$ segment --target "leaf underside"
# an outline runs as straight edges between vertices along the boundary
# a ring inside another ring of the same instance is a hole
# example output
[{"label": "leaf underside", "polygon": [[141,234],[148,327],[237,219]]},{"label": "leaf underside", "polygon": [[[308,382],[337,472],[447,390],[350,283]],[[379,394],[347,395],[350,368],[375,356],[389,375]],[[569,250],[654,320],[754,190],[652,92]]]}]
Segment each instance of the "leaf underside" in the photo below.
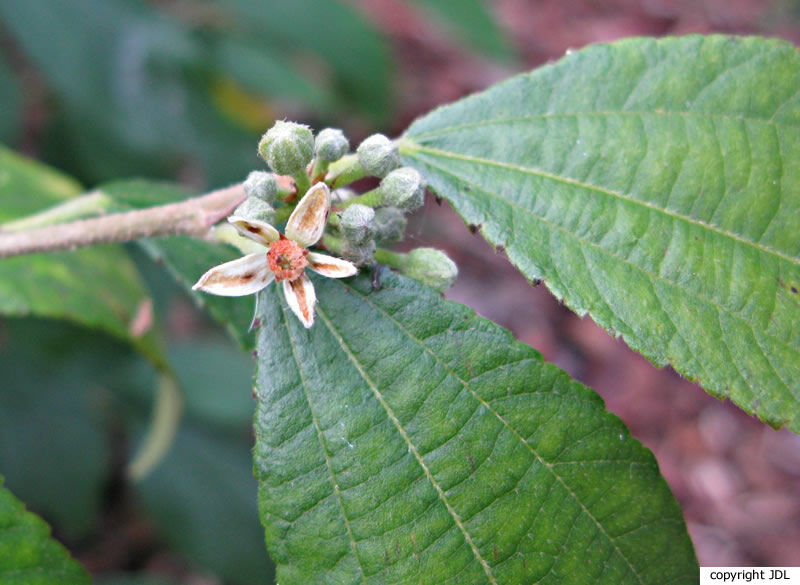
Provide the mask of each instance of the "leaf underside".
[{"label": "leaf underside", "polygon": [[768,423],[800,431],[800,166],[800,56],[795,48],[785,42],[753,38],[691,36],[677,39],[631,39],[587,48],[547,66],[430,113],[411,125],[400,144],[404,162],[419,169],[437,194],[447,199],[467,223],[476,225],[491,244],[504,247],[511,261],[530,279],[544,279],[551,291],[579,314],[586,314],[658,365],[669,364],[716,396],[728,398]]},{"label": "leaf underside", "polygon": [[381,291],[374,291],[368,275],[345,281],[314,278],[319,300],[315,326],[305,330],[273,285],[260,294],[262,326],[258,341],[255,471],[259,484],[259,506],[270,554],[278,566],[277,581],[283,585],[315,583],[515,584],[538,583],[684,583],[696,580],[696,560],[680,512],[652,457],[603,406],[602,400],[495,325],[411,280],[392,274],[384,276]]},{"label": "leaf underside", "polygon": [[50,530],[46,523],[32,513],[26,511],[23,504],[4,488],[2,476],[0,476],[0,585],[75,585],[86,584],[90,582],[88,575],[78,563],[71,559],[62,545],[50,537]]}]

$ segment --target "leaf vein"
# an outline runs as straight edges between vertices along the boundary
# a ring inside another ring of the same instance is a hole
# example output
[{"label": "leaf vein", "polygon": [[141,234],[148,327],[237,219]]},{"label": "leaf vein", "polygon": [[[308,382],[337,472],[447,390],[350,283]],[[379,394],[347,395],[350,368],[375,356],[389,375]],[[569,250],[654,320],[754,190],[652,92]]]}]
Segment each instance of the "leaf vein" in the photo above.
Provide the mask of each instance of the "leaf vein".
[{"label": "leaf vein", "polygon": [[[637,199],[629,195],[604,187],[587,183],[567,177],[562,177],[539,169],[502,162],[418,145],[417,150],[433,155],[467,162],[514,171],[561,183],[595,192],[640,206],[653,211],[718,234],[740,243],[753,247],[763,253],[776,256],[781,259],[800,268],[800,260],[765,245],[753,241],[703,221],[688,217],[658,206],[650,202]],[[503,201],[511,203],[508,199],[504,199],[497,194],[489,193]],[[531,213],[529,209],[516,205],[527,212]],[[445,172],[450,172],[445,169],[438,167]]]},{"label": "leaf vein", "polygon": [[342,515],[353,556],[360,571],[362,583],[366,585],[366,576],[358,554],[357,545],[342,500],[335,472],[334,472],[323,434],[308,391],[308,384],[304,375],[301,361],[297,354],[295,341],[291,333],[291,327],[288,322],[287,308],[284,299],[280,303],[284,318],[283,320],[286,325],[287,335],[293,358],[297,367],[297,372],[300,377],[303,390],[322,451],[324,455],[334,494]]},{"label": "leaf vein", "polygon": [[[522,434],[515,428],[485,400],[462,378],[399,322],[372,302],[366,296],[351,288],[353,292],[376,311],[384,315],[391,320],[395,327],[407,337],[422,347],[436,361],[449,370],[452,376],[457,380],[471,393],[473,397],[499,420],[551,474],[564,489],[567,494],[577,503],[581,511],[596,525],[598,529],[611,544],[630,569],[632,573],[642,585],[644,583],[641,577],[636,571],[633,565],[616,544],[614,540],[572,489],[568,486],[566,482],[538,452],[534,447],[527,442]],[[325,317],[326,324],[329,321]]]},{"label": "leaf vein", "polygon": [[[330,320],[321,307],[317,307],[317,311],[331,333],[337,341],[362,378],[367,384],[406,443],[409,449],[418,462],[429,481],[436,491],[440,500],[448,512],[467,543],[476,559],[481,565],[489,580],[492,585],[497,585],[488,562],[484,559],[462,522],[457,512],[452,506],[442,488],[436,480],[408,434],[374,382],[367,374],[347,343],[337,331]],[[394,318],[384,313],[395,323]]]}]

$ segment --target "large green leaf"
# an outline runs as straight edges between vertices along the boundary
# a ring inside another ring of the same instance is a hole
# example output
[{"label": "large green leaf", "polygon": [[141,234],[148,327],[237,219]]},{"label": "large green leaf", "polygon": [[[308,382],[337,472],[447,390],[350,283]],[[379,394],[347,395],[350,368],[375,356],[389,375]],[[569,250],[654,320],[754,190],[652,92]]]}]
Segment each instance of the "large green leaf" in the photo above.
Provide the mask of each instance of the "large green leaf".
[{"label": "large green leaf", "polygon": [[800,158],[800,54],[785,42],[754,38],[692,37],[659,40],[635,39],[595,46],[567,56],[560,62],[514,78],[483,93],[439,109],[412,124],[401,143],[405,162],[421,170],[435,192],[449,200],[465,221],[476,226],[493,245],[504,248],[512,262],[530,279],[543,278],[550,290],[580,314],[586,314],[659,365],[670,364],[717,396],[727,397],[769,423],[800,430]]},{"label": "large green leaf", "polygon": [[[129,341],[158,365],[164,364],[158,340],[152,328],[143,333],[130,329],[139,311],[146,310],[147,297],[135,268],[119,246],[103,246],[75,251],[14,257],[0,260],[0,313],[13,316],[30,315],[66,319],[86,326],[100,328],[120,339]],[[0,146],[0,223],[55,205],[81,192],[76,182],[47,167],[20,157]]]},{"label": "large green leaf", "polygon": [[24,505],[3,487],[3,479],[0,475],[0,585],[73,585],[88,584],[90,580],[88,575],[68,554],[60,544],[50,538],[50,529],[41,519],[25,510]]},{"label": "large green leaf", "polygon": [[347,281],[314,279],[319,299],[316,324],[307,331],[288,308],[277,287],[266,288],[261,300],[263,327],[258,346],[255,471],[260,484],[259,501],[267,542],[282,585],[317,583],[511,584],[682,583],[697,581],[697,566],[679,509],[652,457],[604,407],[601,398],[543,360],[536,350],[514,341],[508,332],[415,282],[389,273],[377,292],[366,275]]},{"label": "large green leaf", "polygon": [[82,328],[51,320],[9,319],[0,322],[4,339],[0,352],[0,466],[9,487],[30,506],[54,524],[60,532],[74,539],[84,537],[96,527],[110,468],[111,453],[102,406],[107,402],[107,390],[115,381],[121,368],[136,356],[128,347]]}]

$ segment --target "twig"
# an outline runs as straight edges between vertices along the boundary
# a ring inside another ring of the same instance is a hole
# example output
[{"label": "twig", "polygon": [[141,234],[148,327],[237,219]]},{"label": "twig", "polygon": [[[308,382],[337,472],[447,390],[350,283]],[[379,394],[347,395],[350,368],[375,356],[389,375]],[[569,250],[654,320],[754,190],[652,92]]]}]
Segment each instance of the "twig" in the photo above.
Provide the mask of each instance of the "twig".
[{"label": "twig", "polygon": [[241,183],[202,196],[171,204],[139,210],[108,215],[101,217],[13,232],[0,232],[0,258],[49,251],[70,249],[97,244],[121,242],[162,235],[185,235],[202,236],[217,222],[230,214],[246,197]]}]

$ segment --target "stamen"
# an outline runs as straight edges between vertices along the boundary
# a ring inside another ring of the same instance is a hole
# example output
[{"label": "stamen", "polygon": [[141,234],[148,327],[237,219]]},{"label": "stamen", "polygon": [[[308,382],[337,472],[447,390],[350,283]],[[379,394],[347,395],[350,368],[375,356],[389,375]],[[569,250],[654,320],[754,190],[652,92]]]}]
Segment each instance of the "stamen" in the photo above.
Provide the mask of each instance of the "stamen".
[{"label": "stamen", "polygon": [[308,264],[306,257],[308,251],[299,246],[296,242],[282,237],[280,240],[271,244],[267,256],[269,267],[274,274],[277,281],[288,280],[292,281],[302,275],[305,268]]}]

